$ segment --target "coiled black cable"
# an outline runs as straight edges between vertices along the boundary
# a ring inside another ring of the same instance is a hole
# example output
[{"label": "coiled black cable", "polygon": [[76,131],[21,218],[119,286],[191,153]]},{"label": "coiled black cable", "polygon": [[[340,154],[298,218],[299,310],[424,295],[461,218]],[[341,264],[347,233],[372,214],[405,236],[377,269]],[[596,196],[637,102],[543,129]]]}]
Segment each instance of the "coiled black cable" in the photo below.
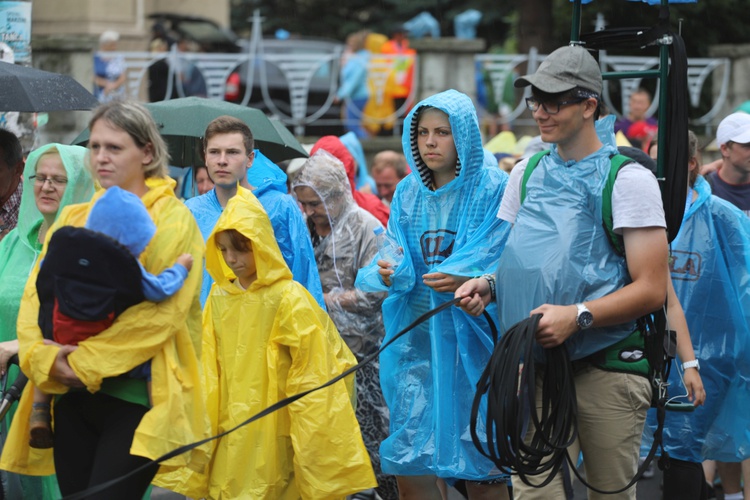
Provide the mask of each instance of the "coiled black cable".
[{"label": "coiled black cable", "polygon": [[[475,447],[504,473],[517,475],[527,485],[540,488],[550,483],[567,461],[574,474],[588,489],[603,494],[617,494],[630,488],[641,478],[660,447],[664,463],[668,463],[668,455],[662,445],[662,432],[665,414],[666,395],[662,395],[656,404],[658,424],[651,449],[635,475],[628,484],[615,491],[605,491],[590,485],[578,472],[577,465],[566,451],[578,436],[577,415],[577,403],[572,365],[566,348],[562,345],[544,349],[545,363],[542,379],[541,409],[536,407],[537,376],[534,355],[535,335],[541,315],[534,315],[514,325],[502,336],[478,382],[470,419],[470,433]],[[485,400],[487,407],[484,425],[478,423],[480,407]],[[665,355],[662,347],[663,337],[655,337],[660,354],[651,356],[656,360],[659,355]],[[668,370],[669,359],[665,359],[666,367],[659,364],[660,380],[666,380],[664,369]],[[532,483],[530,477],[546,474],[546,478],[538,483]],[[480,437],[480,432],[486,433],[486,448]],[[532,432],[530,441],[524,438]],[[654,324],[648,326],[654,331]]]},{"label": "coiled black cable", "polygon": [[[544,486],[550,482],[565,462],[566,450],[574,441],[577,435],[577,407],[575,389],[567,349],[561,346],[544,350],[546,365],[542,379],[542,394],[540,411],[536,412],[536,366],[534,360],[535,333],[541,315],[535,315],[514,325],[502,336],[477,384],[477,392],[471,410],[470,431],[475,447],[505,473],[517,474],[524,483],[533,486]],[[486,433],[487,449],[481,442],[477,426],[480,406],[484,399],[487,405],[486,419],[483,428]],[[547,477],[539,484],[532,484],[528,478],[547,473]],[[533,433],[528,443],[523,439],[529,431]],[[530,421],[533,427],[527,428]]]}]

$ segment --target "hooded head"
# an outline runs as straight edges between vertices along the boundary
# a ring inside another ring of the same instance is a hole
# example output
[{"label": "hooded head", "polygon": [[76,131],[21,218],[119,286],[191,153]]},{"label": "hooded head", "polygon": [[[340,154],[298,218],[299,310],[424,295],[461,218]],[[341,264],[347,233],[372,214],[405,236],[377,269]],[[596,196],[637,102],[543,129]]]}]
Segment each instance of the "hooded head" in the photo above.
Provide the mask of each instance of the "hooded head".
[{"label": "hooded head", "polygon": [[138,196],[117,186],[112,186],[96,201],[92,207],[86,222],[85,227],[114,239],[127,248],[134,257],[138,258],[144,250],[156,232],[156,225],[152,220],[144,204]]},{"label": "hooded head", "polygon": [[206,243],[206,269],[217,285],[226,290],[235,292],[239,290],[231,283],[237,278],[234,273],[225,262],[216,242],[216,235],[223,231],[234,229],[250,241],[256,268],[256,279],[247,290],[252,290],[271,285],[281,280],[292,280],[292,274],[282,256],[279,248],[268,216],[260,203],[250,190],[239,187],[237,194],[229,200]]},{"label": "hooded head", "polygon": [[321,149],[331,154],[341,162],[345,168],[346,175],[352,191],[355,189],[356,183],[355,177],[356,175],[356,164],[353,156],[344,144],[338,137],[330,135],[321,137],[314,145],[310,153],[312,155]]},{"label": "hooded head", "polygon": [[321,150],[316,152],[307,160],[292,184],[292,189],[296,191],[299,187],[306,187],[312,189],[320,199],[324,206],[331,223],[335,223],[345,212],[357,206],[354,201],[349,183],[346,177],[346,173],[340,160],[325,150]]},{"label": "hooded head", "polygon": [[455,90],[448,90],[429,97],[418,103],[407,116],[404,123],[402,142],[404,152],[411,168],[419,173],[423,185],[429,189],[432,183],[432,173],[420,156],[417,138],[420,114],[426,109],[433,108],[440,110],[448,116],[458,158],[456,169],[456,180],[472,175],[477,172],[483,167],[484,153],[475,107],[468,96]]},{"label": "hooded head", "polygon": [[33,182],[29,177],[36,174],[37,165],[41,157],[53,150],[57,152],[66,171],[67,181],[63,194],[61,198],[57,215],[68,205],[86,202],[90,200],[94,193],[95,185],[92,177],[85,164],[87,149],[80,146],[72,146],[52,143],[42,146],[29,154],[25,166],[23,176],[24,187],[21,204],[19,209],[18,232],[24,241],[36,241],[36,231],[43,218],[42,214],[36,205]]}]

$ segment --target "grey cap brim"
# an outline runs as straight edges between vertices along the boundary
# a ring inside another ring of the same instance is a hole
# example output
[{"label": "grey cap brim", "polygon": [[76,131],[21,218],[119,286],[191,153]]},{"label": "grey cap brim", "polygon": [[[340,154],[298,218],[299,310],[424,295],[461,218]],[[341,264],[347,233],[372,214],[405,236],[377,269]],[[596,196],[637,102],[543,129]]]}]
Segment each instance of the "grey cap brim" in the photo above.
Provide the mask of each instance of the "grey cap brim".
[{"label": "grey cap brim", "polygon": [[535,87],[543,92],[553,94],[565,92],[576,88],[576,85],[563,82],[555,78],[551,78],[546,75],[540,74],[535,74],[531,75],[526,75],[515,80],[514,85],[517,88],[525,87],[530,85]]}]

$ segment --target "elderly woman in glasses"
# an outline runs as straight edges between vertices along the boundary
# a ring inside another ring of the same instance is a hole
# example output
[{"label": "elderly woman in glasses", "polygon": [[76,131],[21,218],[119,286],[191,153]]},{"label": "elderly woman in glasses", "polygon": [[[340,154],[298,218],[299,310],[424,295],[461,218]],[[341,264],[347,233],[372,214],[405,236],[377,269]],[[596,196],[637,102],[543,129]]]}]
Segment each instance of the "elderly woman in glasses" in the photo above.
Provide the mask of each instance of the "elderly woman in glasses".
[{"label": "elderly woman in glasses", "polygon": [[[17,367],[8,368],[8,359],[18,352],[18,341],[16,335],[16,324],[22,293],[28,277],[40,252],[48,230],[61,210],[67,205],[89,201],[94,192],[94,183],[89,172],[84,165],[85,147],[56,144],[50,144],[41,147],[30,154],[25,165],[23,178],[27,185],[22,194],[18,224],[0,243],[0,372],[11,384],[19,372]],[[2,482],[5,498],[59,498],[55,478],[22,476],[2,471]],[[4,443],[13,414],[11,411],[0,424],[0,442]]]}]

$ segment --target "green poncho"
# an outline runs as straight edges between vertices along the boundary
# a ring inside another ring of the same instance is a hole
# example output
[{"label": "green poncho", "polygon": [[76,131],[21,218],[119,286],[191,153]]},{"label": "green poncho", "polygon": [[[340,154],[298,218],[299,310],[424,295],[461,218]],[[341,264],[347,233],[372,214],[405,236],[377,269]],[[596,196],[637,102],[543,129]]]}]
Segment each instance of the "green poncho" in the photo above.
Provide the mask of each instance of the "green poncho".
[{"label": "green poncho", "polygon": [[[27,178],[35,173],[38,160],[44,153],[53,148],[57,148],[67,173],[68,182],[60,203],[58,214],[67,205],[88,201],[94,193],[94,183],[90,174],[84,165],[85,147],[57,144],[48,144],[37,149],[28,156],[23,175],[24,187],[17,226],[0,241],[0,342],[16,340],[16,322],[24,286],[42,247],[37,240],[39,230],[43,221],[42,213],[37,209],[34,192],[34,181]],[[5,498],[53,498],[57,488],[55,479],[50,481],[13,475],[3,472],[7,480]],[[4,442],[14,412],[12,408],[0,426],[0,444]],[[18,375],[18,369],[15,365],[10,368],[8,377],[9,385]]]}]

